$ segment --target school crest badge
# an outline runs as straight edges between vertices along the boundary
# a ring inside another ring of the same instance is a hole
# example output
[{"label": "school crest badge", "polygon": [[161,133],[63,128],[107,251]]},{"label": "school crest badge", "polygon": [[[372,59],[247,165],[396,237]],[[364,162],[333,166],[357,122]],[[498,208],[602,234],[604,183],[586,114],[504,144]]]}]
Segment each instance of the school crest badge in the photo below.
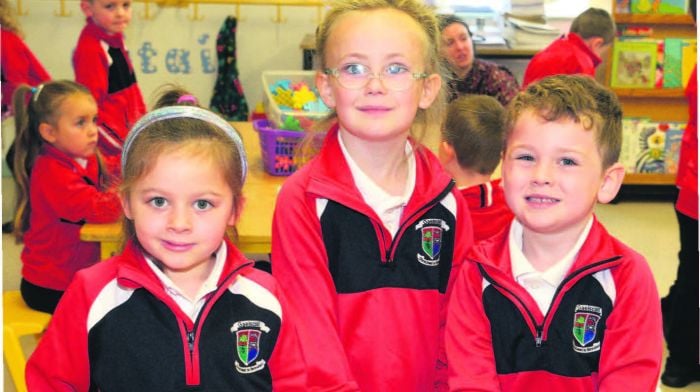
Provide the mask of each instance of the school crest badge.
[{"label": "school crest badge", "polygon": [[263,322],[256,320],[238,321],[232,325],[230,331],[235,334],[235,339],[237,358],[234,363],[237,371],[245,374],[255,372],[264,368],[266,363],[265,359],[258,359],[260,352],[260,345],[263,334],[271,331]]},{"label": "school crest badge", "polygon": [[438,266],[440,259],[440,254],[443,238],[443,232],[450,229],[444,220],[440,219],[426,219],[421,221],[415,226],[415,230],[420,230],[421,238],[421,249],[423,253],[417,253],[417,260],[422,264],[429,266]]},{"label": "school crest badge", "polygon": [[590,353],[600,350],[600,341],[595,341],[598,336],[597,331],[597,327],[602,315],[602,308],[595,306],[578,304],[575,308],[573,326],[573,338],[574,336],[573,347],[574,351],[581,353]]}]

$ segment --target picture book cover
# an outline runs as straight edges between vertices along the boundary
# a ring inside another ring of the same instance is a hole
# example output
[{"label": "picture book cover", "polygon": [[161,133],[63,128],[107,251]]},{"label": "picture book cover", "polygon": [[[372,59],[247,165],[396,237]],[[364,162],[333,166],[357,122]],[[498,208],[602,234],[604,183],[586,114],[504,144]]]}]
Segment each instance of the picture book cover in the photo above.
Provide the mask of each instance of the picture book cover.
[{"label": "picture book cover", "polygon": [[696,63],[697,59],[697,44],[696,39],[685,39],[682,48],[682,65],[681,69],[682,75],[683,85],[684,89],[690,78],[693,69]]},{"label": "picture book cover", "polygon": [[623,139],[619,158],[619,162],[624,166],[626,173],[635,173],[636,169],[636,160],[641,150],[639,140],[639,130],[641,130],[640,123],[649,121],[645,119],[630,117],[624,117],[622,121],[622,131]]},{"label": "picture book cover", "polygon": [[664,160],[666,174],[676,174],[678,170],[678,164],[681,142],[686,123],[668,123],[667,126],[665,138],[665,143]]},{"label": "picture book cover", "polygon": [[683,14],[687,13],[688,7],[688,0],[630,0],[630,12],[636,14]]},{"label": "picture book cover", "polygon": [[666,134],[659,126],[657,122],[650,121],[640,123],[638,133],[639,152],[637,155],[635,173],[665,173],[665,160],[664,156],[665,150],[665,138]]},{"label": "picture book cover", "polygon": [[655,77],[655,81],[654,88],[663,88],[663,82],[665,70],[665,62],[664,49],[665,45],[664,40],[658,40],[657,43],[656,73]]},{"label": "picture book cover", "polygon": [[614,43],[612,63],[611,86],[621,88],[654,88],[656,79],[656,75],[658,44],[656,40],[633,40],[618,40]]},{"label": "picture book cover", "polygon": [[626,14],[630,13],[630,0],[616,0],[615,6],[615,10],[617,14]]},{"label": "picture book cover", "polygon": [[664,61],[663,84],[663,88],[682,88],[682,47],[685,40],[678,38],[666,38],[664,46]]}]

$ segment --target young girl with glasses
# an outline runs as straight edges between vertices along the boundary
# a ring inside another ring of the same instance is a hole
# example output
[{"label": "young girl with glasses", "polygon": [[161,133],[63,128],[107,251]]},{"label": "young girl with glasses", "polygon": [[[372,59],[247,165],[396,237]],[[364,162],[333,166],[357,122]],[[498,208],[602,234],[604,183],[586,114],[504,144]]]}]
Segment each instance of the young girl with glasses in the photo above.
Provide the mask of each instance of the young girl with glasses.
[{"label": "young girl with glasses", "polygon": [[288,297],[296,320],[308,373],[307,386],[310,390],[427,391],[443,379],[444,364],[439,359],[447,296],[452,277],[472,239],[470,215],[450,176],[445,173],[436,157],[420,144],[421,134],[438,131],[445,106],[439,72],[438,25],[432,9],[417,0],[346,0],[333,4],[318,31],[316,46],[321,68],[315,82],[323,101],[333,110],[320,152],[286,181],[280,192],[273,221],[272,248],[272,269]]}]

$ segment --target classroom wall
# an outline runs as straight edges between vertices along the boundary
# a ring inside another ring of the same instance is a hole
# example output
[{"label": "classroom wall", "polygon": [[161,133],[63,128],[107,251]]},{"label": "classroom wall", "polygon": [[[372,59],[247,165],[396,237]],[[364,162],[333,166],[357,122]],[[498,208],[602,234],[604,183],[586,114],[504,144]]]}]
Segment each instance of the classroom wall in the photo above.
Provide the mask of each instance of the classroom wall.
[{"label": "classroom wall", "polygon": [[[192,6],[183,8],[150,5],[151,20],[144,19],[145,3],[134,3],[132,21],[126,32],[126,44],[136,71],[137,79],[149,109],[155,100],[154,91],[165,83],[178,83],[191,91],[208,107],[217,73],[216,69],[217,55],[215,50],[217,34],[226,17],[235,13],[234,5],[199,5],[200,20],[191,20],[193,13]],[[262,99],[261,72],[265,70],[283,70],[302,69],[302,52],[299,45],[305,34],[314,32],[317,24],[317,7],[281,7],[281,15],[287,20],[283,23],[276,23],[271,20],[278,14],[275,6],[241,5],[237,36],[238,69],[245,94],[251,108]],[[85,21],[77,1],[66,1],[66,8],[70,15],[66,17],[58,16],[59,4],[57,0],[23,0],[22,5],[29,13],[19,18],[27,43],[54,78],[74,79],[71,61],[71,55]]]},{"label": "classroom wall", "polygon": [[[162,7],[150,5],[150,19],[144,19],[145,3],[134,3],[132,21],[126,32],[126,41],[144,97],[149,108],[154,101],[156,89],[166,83],[178,83],[191,91],[208,107],[216,77],[216,36],[225,18],[235,13],[235,5],[199,5],[198,13],[202,20],[192,20],[193,7]],[[243,88],[251,110],[262,98],[261,71],[266,70],[296,70],[302,68],[302,51],[299,46],[305,34],[313,33],[319,21],[319,13],[317,7],[281,7],[281,16],[286,20],[280,24],[272,21],[277,15],[277,6],[241,5],[237,36],[238,69]],[[54,78],[74,79],[71,63],[71,54],[84,23],[84,17],[76,0],[66,0],[66,9],[70,16],[57,16],[60,9],[58,0],[22,0],[22,6],[29,14],[18,17],[25,34],[25,40]],[[607,0],[591,0],[590,5],[610,10],[612,4]]]}]

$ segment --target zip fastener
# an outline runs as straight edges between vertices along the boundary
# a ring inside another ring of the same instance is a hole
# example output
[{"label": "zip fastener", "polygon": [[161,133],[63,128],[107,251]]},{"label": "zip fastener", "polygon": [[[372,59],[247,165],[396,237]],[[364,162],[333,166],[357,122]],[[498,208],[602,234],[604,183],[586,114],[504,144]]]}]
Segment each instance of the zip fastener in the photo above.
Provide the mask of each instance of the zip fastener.
[{"label": "zip fastener", "polygon": [[184,327],[186,334],[190,358],[189,357],[190,364],[194,359],[194,345],[196,334],[202,315],[206,310],[208,305],[214,297],[218,295],[221,288],[226,286],[233,275],[234,275],[243,268],[254,263],[246,262],[240,266],[235,269],[225,277],[222,281],[223,285],[217,288],[213,295],[209,296],[205,301],[205,303],[202,308],[194,322],[192,330],[188,330],[186,322],[183,322]]},{"label": "zip fastener", "polygon": [[520,303],[522,308],[530,319],[535,329],[536,334],[535,339],[535,347],[541,347],[543,342],[543,328],[544,324],[540,325],[537,322],[534,316],[527,307],[523,300],[515,294],[511,290],[496,282],[485,270],[483,266],[479,263],[477,263],[479,269],[482,274],[486,279],[490,283],[496,287],[498,287],[507,292]]},{"label": "zip fastener", "polygon": [[[522,299],[521,299],[510,290],[499,284],[488,274],[480,263],[477,264],[483,276],[493,285],[502,289],[507,292],[520,303],[535,327],[536,336],[535,337],[535,344],[538,348],[542,346],[544,339],[544,327],[547,323],[551,310],[552,303],[546,313],[542,325],[538,325],[534,317],[527,307]],[[557,288],[553,297],[553,301],[557,297],[561,290],[567,283],[578,275],[586,271],[617,260],[622,256],[616,256],[589,265],[575,271],[564,279]]]},{"label": "zip fastener", "polygon": [[[608,264],[613,262],[621,258],[621,256],[616,256],[593,263],[579,269],[566,276],[558,286],[556,289],[549,307],[544,317],[543,322],[543,327],[548,324],[548,319],[554,303],[559,294],[565,285],[579,275],[591,269],[594,269],[602,265]],[[539,338],[541,343],[542,337],[540,334]],[[543,331],[537,330],[542,334]]]},{"label": "zip fastener", "polygon": [[387,257],[388,261],[393,261],[394,256],[397,249],[398,239],[401,238],[406,227],[413,223],[414,218],[420,215],[427,210],[431,208],[435,205],[441,200],[451,191],[455,184],[455,180],[450,180],[450,181],[443,191],[440,193],[433,199],[425,204],[415,212],[400,225],[396,236],[392,239]]}]

